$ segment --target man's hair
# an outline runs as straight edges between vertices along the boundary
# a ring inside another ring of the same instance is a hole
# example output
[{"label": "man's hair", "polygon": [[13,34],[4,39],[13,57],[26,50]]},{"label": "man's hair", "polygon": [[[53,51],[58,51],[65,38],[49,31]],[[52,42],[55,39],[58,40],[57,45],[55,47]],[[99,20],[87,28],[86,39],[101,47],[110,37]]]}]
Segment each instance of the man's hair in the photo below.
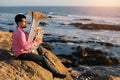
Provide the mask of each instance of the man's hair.
[{"label": "man's hair", "polygon": [[23,17],[24,18],[26,19],[26,16],[22,14],[19,14],[15,16],[15,21],[18,26],[18,22],[21,22]]}]

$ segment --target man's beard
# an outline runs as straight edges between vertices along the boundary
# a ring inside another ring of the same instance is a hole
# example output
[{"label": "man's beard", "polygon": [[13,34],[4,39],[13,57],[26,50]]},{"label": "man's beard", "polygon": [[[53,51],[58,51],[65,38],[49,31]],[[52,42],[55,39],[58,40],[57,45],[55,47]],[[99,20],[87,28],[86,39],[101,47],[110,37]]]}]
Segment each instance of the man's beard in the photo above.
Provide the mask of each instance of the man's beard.
[{"label": "man's beard", "polygon": [[28,26],[25,26],[21,28],[26,28]]}]

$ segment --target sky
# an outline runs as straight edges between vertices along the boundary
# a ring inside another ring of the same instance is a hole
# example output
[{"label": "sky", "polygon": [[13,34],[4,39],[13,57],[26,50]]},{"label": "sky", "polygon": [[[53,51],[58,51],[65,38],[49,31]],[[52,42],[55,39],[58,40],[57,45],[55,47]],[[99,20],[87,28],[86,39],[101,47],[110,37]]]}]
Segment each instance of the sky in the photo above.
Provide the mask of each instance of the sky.
[{"label": "sky", "polygon": [[0,0],[0,6],[105,6],[116,7],[120,7],[120,0]]}]

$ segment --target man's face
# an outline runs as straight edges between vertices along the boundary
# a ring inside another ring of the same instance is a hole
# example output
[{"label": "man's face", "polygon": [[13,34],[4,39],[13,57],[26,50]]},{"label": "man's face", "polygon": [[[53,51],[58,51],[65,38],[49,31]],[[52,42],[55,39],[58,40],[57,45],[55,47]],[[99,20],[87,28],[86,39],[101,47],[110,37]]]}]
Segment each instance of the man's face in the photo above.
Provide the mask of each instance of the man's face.
[{"label": "man's face", "polygon": [[23,17],[21,22],[19,22],[19,26],[22,28],[26,28],[26,19],[24,18]]}]

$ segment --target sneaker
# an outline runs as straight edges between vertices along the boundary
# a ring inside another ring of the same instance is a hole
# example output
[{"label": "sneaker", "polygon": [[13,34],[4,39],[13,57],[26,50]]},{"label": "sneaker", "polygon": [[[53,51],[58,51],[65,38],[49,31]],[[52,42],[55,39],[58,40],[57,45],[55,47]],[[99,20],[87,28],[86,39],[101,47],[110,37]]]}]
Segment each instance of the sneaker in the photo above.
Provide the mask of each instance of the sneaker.
[{"label": "sneaker", "polygon": [[54,73],[53,76],[59,78],[66,78],[66,75],[64,74],[58,73]]}]

